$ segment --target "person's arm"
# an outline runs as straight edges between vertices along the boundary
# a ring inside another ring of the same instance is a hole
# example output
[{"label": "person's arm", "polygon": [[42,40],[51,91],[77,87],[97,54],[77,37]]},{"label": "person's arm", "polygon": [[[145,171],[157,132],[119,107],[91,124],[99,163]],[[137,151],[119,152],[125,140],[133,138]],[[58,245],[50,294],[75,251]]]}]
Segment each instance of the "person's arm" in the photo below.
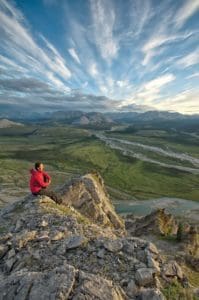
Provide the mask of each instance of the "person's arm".
[{"label": "person's arm", "polygon": [[37,182],[38,182],[41,187],[43,187],[43,188],[48,186],[49,184],[49,182],[45,182],[44,180],[43,173],[42,176],[38,176],[35,178]]},{"label": "person's arm", "polygon": [[46,182],[50,183],[51,182],[51,178],[48,173],[44,172],[43,173],[44,182]]},{"label": "person's arm", "polygon": [[50,176],[47,172],[43,172],[44,176],[49,180],[47,181],[51,181],[51,177]]}]

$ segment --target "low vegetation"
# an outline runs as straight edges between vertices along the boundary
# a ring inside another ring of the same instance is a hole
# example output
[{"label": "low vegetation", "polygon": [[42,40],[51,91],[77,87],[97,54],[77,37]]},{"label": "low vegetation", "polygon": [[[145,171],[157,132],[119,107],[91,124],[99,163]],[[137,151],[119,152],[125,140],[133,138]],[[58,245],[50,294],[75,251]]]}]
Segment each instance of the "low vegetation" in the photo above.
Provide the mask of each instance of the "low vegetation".
[{"label": "low vegetation", "polygon": [[[29,170],[35,161],[42,160],[53,177],[52,187],[63,183],[63,181],[77,174],[82,174],[94,169],[100,172],[104,179],[106,185],[112,188],[114,196],[116,190],[126,193],[137,199],[145,199],[163,197],[175,197],[193,200],[199,200],[199,194],[198,190],[199,176],[187,172],[170,168],[166,168],[148,162],[144,162],[132,157],[124,156],[120,151],[112,149],[96,138],[86,129],[73,128],[69,126],[58,126],[44,127],[41,125],[34,125],[14,129],[10,128],[0,129],[0,183],[1,189],[28,189]],[[194,155],[196,145],[193,145],[193,151],[190,150],[191,146],[171,142],[173,149],[176,147],[186,150],[189,146],[190,153]],[[152,138],[152,131],[147,138],[148,143],[153,143],[158,134],[156,129]],[[146,137],[136,135],[136,140],[146,142]],[[163,142],[163,137],[158,137],[158,146]],[[135,136],[128,134],[128,139],[135,139]],[[159,135],[163,135],[162,130]],[[125,139],[127,138],[127,134],[125,134]]]}]

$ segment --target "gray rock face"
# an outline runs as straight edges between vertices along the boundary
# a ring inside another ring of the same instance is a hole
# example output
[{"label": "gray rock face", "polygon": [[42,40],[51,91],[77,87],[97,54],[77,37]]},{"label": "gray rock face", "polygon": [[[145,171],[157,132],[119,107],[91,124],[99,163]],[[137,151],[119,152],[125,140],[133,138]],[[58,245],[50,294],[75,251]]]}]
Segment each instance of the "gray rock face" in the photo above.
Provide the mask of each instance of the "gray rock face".
[{"label": "gray rock face", "polygon": [[128,282],[127,289],[127,294],[130,298],[131,297],[137,294],[138,290],[138,287],[133,279],[132,279]]},{"label": "gray rock face", "polygon": [[137,237],[128,236],[122,228],[123,223],[114,211],[106,193],[103,189],[102,178],[92,174],[74,181],[73,185],[69,184],[66,190],[66,198],[69,204],[61,205],[55,204],[49,197],[28,197],[11,206],[0,211],[0,225],[8,231],[0,235],[0,300],[14,299],[18,300],[67,299],[89,300],[94,299],[103,300],[148,299],[159,300],[163,299],[157,287],[162,288],[159,279],[163,272],[166,277],[176,277],[180,280],[183,276],[179,265],[175,262],[162,263],[159,252],[155,245]]},{"label": "gray rock face", "polygon": [[73,236],[65,240],[64,243],[66,247],[66,249],[72,249],[76,248],[80,246],[86,241],[85,237],[80,235],[81,236]]},{"label": "gray rock face", "polygon": [[122,300],[126,299],[125,293],[123,292],[121,288],[117,287],[114,287],[112,282],[103,278],[99,276],[83,273],[85,272],[80,272],[79,277],[80,285],[74,290],[73,294],[73,298],[74,300],[87,299],[92,299],[109,300],[107,299],[114,300]]},{"label": "gray rock face", "polygon": [[113,226],[113,228],[118,229],[124,230],[124,223],[121,218],[117,215],[106,191],[102,177],[96,172],[94,173],[90,173],[78,178],[74,179],[70,182],[63,186],[60,191],[64,200],[64,204],[73,206],[76,209],[82,214],[101,226]]},{"label": "gray rock face", "polygon": [[150,284],[153,284],[154,282],[155,273],[154,269],[150,268],[141,268],[136,271],[135,278],[139,286],[146,286]]},{"label": "gray rock face", "polygon": [[165,212],[165,209],[157,209],[150,214],[141,218],[134,220],[134,222],[133,223],[131,219],[128,219],[125,221],[126,227],[131,234],[136,236],[140,236],[144,234],[151,234],[149,233],[167,235],[168,233],[171,234],[176,234],[178,226],[177,223],[172,215]]},{"label": "gray rock face", "polygon": [[157,289],[153,289],[147,288],[149,289],[144,289],[140,292],[139,297],[140,300],[166,300],[162,293],[158,290]]},{"label": "gray rock face", "polygon": [[72,266],[66,265],[64,267],[60,268],[47,272],[29,272],[25,270],[18,271],[13,273],[5,279],[0,282],[0,289],[1,293],[0,298],[1,300],[5,299],[8,300],[15,299],[24,300],[28,299],[31,300],[35,300],[42,299],[40,300],[53,299],[68,299],[72,289],[75,282],[75,270]]},{"label": "gray rock face", "polygon": [[123,247],[123,245],[121,241],[119,240],[108,240],[110,241],[106,241],[104,244],[104,247],[111,252],[116,252],[120,251]]},{"label": "gray rock face", "polygon": [[180,279],[184,278],[183,277],[183,273],[181,268],[177,263],[176,261],[171,261],[169,262],[163,266],[164,275],[169,277],[173,277],[176,276]]}]

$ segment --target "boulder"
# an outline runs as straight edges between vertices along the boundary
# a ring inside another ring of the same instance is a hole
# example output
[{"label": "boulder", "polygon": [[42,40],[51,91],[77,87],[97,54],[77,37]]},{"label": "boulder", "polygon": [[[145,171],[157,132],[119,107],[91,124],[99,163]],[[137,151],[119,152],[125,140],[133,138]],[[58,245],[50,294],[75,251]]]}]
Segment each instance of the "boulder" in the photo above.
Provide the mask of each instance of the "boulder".
[{"label": "boulder", "polygon": [[104,243],[104,248],[111,252],[119,252],[123,247],[123,245],[121,241],[117,239],[116,240],[112,240],[110,239]]},{"label": "boulder", "polygon": [[180,279],[182,279],[184,276],[181,268],[177,263],[176,261],[171,261],[163,265],[163,269],[164,275],[169,277],[173,277],[177,276]]},{"label": "boulder", "polygon": [[63,185],[59,192],[61,193],[63,200],[63,204],[72,206],[82,214],[84,215],[92,221],[102,226],[111,226],[116,229],[120,229],[124,230],[124,223],[121,218],[117,215],[111,202],[108,194],[105,187],[104,182],[101,176],[97,172],[93,172],[77,178],[73,179],[65,185]]},{"label": "boulder", "polygon": [[147,289],[144,288],[139,294],[139,299],[142,300],[166,300],[162,293],[161,294],[160,290],[151,288],[147,288]]},{"label": "boulder", "polygon": [[67,238],[64,242],[64,246],[65,244],[66,249],[73,249],[78,247],[84,244],[86,241],[85,237],[80,235],[75,236],[74,234],[74,236]]},{"label": "boulder", "polygon": [[136,271],[135,276],[136,281],[139,286],[146,286],[152,284],[154,284],[155,272],[155,270],[151,268],[141,268]]},{"label": "boulder", "polygon": [[178,227],[177,223],[172,215],[165,212],[165,209],[159,209],[155,210],[150,214],[140,218],[135,219],[134,222],[130,222],[127,217],[126,223],[128,228],[127,228],[129,232],[133,235],[138,236],[149,234],[163,234],[161,235],[176,234],[177,232]]},{"label": "boulder", "polygon": [[6,299],[35,300],[58,299],[63,300],[68,298],[72,290],[73,286],[75,282],[75,277],[76,271],[72,266],[66,265],[61,268],[56,268],[55,270],[43,272],[29,272],[25,270],[18,271],[13,273],[6,278],[0,281],[0,290],[1,292],[0,299]]},{"label": "boulder", "polygon": [[112,282],[97,275],[90,274],[80,271],[78,281],[79,279],[79,284],[75,290],[74,290],[72,299],[75,300],[91,299],[108,300],[123,300],[127,299],[127,298],[124,292],[120,287],[116,286],[114,286]]}]

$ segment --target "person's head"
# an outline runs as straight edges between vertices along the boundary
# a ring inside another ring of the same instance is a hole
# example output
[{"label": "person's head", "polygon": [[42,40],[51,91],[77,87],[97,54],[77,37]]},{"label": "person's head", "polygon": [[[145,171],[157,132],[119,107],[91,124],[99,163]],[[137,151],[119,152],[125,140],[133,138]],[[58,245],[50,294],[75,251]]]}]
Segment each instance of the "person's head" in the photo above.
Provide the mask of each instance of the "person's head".
[{"label": "person's head", "polygon": [[39,171],[43,171],[44,167],[44,165],[40,162],[36,162],[35,165],[35,169]]}]

